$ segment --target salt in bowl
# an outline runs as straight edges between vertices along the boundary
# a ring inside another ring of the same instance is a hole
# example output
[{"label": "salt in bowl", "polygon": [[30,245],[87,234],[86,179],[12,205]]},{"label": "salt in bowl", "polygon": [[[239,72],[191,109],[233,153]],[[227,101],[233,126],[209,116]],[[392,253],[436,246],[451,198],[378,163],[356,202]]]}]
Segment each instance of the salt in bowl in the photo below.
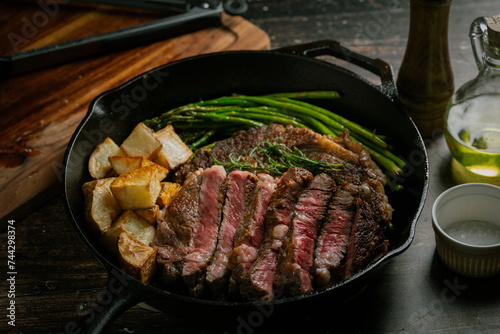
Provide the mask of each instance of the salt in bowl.
[{"label": "salt in bowl", "polygon": [[500,273],[500,187],[482,183],[467,183],[450,188],[441,194],[433,204],[432,213],[432,225],[435,232],[436,248],[438,255],[445,265],[456,273],[470,277],[489,277]]}]

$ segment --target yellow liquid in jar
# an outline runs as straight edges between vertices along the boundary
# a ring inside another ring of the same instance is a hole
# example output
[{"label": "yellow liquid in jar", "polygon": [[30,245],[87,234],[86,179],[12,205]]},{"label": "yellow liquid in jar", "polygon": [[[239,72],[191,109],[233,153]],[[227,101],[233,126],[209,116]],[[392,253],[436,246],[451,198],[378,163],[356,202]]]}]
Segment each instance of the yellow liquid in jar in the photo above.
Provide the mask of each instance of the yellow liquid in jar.
[{"label": "yellow liquid in jar", "polygon": [[485,179],[480,181],[496,184],[500,183],[500,94],[492,94],[479,96],[466,100],[460,104],[452,105],[447,111],[445,117],[444,131],[446,140],[454,159],[472,175],[472,180],[475,176]]}]

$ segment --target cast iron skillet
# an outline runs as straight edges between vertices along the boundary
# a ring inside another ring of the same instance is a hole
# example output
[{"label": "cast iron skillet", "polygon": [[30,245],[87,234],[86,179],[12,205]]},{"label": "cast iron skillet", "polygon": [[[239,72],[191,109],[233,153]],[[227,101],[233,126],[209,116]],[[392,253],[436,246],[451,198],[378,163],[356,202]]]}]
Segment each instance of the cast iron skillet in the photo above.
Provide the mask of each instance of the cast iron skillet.
[{"label": "cast iron skillet", "polygon": [[[120,313],[140,302],[169,314],[206,316],[207,320],[224,316],[234,317],[266,306],[272,307],[273,313],[312,310],[325,304],[332,305],[350,298],[361,291],[387,260],[405,251],[413,241],[417,220],[423,207],[428,187],[428,162],[424,144],[414,124],[400,108],[391,68],[387,63],[355,53],[341,46],[336,42],[327,40],[269,51],[231,51],[202,55],[172,62],[141,75],[121,86],[96,97],[91,104],[88,112],[71,139],[64,157],[64,184],[67,209],[79,237],[92,254],[102,263],[108,274],[108,282],[102,303],[77,324],[83,332],[102,333]],[[84,199],[81,188],[82,184],[90,179],[87,169],[88,158],[96,145],[107,136],[119,143],[125,139],[137,123],[178,105],[234,93],[253,94],[308,90],[340,90],[343,97],[337,101],[313,101],[345,115],[353,120],[389,136],[397,154],[408,162],[408,169],[397,180],[405,189],[397,192],[387,186],[386,191],[394,208],[393,231],[389,236],[390,248],[388,254],[351,278],[324,290],[303,296],[284,298],[265,303],[233,302],[196,299],[152,285],[146,285],[123,273],[114,256],[103,251],[88,232],[84,218]],[[361,67],[380,77],[381,85],[376,85],[346,69],[315,57],[330,55]]]}]

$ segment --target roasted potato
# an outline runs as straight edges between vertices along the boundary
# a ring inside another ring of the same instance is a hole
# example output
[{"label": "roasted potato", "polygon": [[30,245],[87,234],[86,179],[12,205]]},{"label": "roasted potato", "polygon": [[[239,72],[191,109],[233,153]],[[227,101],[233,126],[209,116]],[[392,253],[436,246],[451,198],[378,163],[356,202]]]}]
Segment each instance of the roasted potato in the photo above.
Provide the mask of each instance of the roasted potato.
[{"label": "roasted potato", "polygon": [[154,160],[162,147],[162,144],[153,131],[153,130],[148,127],[142,123],[139,123],[133,130],[130,134],[123,142],[120,147],[120,148],[126,155],[131,156],[142,156],[150,160]]},{"label": "roasted potato", "polygon": [[156,269],[156,250],[153,248],[139,241],[127,233],[121,233],[118,239],[118,246],[119,262],[123,265],[126,272],[135,277],[144,283],[149,283],[153,280]]},{"label": "roasted potato", "polygon": [[99,179],[107,177],[113,175],[113,170],[111,164],[108,159],[109,156],[123,155],[124,153],[116,143],[111,139],[107,137],[95,148],[91,155],[89,159],[88,168],[90,175],[95,179]]},{"label": "roasted potato", "polygon": [[161,185],[161,190],[156,202],[159,206],[161,208],[165,207],[170,201],[180,188],[181,186],[180,184],[171,182],[162,182]]},{"label": "roasted potato", "polygon": [[94,180],[83,184],[82,189],[85,196],[85,216],[91,229],[99,235],[98,240],[103,247],[116,254],[120,262],[128,273],[146,283],[151,283],[156,271],[156,250],[150,245],[156,235],[156,218],[162,208],[168,204],[182,185],[170,182],[162,182],[169,172],[188,160],[194,154],[175,132],[171,124],[160,131],[155,132],[140,122],[119,146],[108,137],[94,149],[90,157],[88,167],[90,174]]},{"label": "roasted potato", "polygon": [[161,142],[162,146],[156,157],[153,161],[161,165],[170,170],[173,170],[181,164],[185,162],[191,157],[193,153],[190,149],[175,132],[172,125],[167,125],[166,127],[156,132],[155,134],[159,141]]},{"label": "roasted potato", "polygon": [[135,239],[147,245],[151,243],[156,233],[156,228],[147,222],[132,210],[127,210],[120,215],[113,223],[107,232],[101,236],[100,241],[104,247],[113,252],[117,252],[117,245],[118,239],[121,233],[126,233]]},{"label": "roasted potato", "polygon": [[155,225],[156,221],[156,216],[159,210],[159,207],[156,203],[153,207],[145,209],[138,209],[134,210],[135,213],[142,218],[147,222],[152,225]]},{"label": "roasted potato", "polygon": [[113,196],[110,190],[110,185],[116,178],[107,178],[88,182],[83,185],[83,189],[85,196],[85,216],[90,228],[94,233],[101,234],[106,233],[110,228],[114,219],[120,215],[122,210]]},{"label": "roasted potato", "polygon": [[119,176],[112,182],[110,187],[113,195],[120,206],[123,210],[144,209],[153,207],[161,190],[161,186],[160,182],[164,175],[163,171],[161,166],[156,164],[140,168]]},{"label": "roasted potato", "polygon": [[113,169],[117,175],[120,175],[128,173],[134,170],[154,164],[152,161],[142,156],[115,155],[108,158],[108,159]]},{"label": "roasted potato", "polygon": [[125,174],[137,169],[153,165],[158,165],[158,171],[160,174],[160,180],[163,180],[168,174],[169,170],[162,166],[153,162],[147,158],[140,156],[136,156],[119,155],[115,156],[110,156],[109,159],[113,169],[117,175]]}]

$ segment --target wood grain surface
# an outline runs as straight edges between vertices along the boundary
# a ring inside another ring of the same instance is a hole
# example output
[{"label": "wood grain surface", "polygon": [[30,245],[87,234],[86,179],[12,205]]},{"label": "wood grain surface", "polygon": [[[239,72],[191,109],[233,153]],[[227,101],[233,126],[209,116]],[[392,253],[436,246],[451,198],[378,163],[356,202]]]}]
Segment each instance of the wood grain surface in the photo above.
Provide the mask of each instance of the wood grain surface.
[{"label": "wood grain surface", "polygon": [[[249,49],[260,50],[270,48],[269,38],[265,32],[241,17],[223,15],[222,25],[201,30],[130,50],[101,55],[26,74],[0,79],[0,217],[11,217],[20,218],[58,190],[61,173],[61,163],[67,142],[86,112],[91,100],[101,93],[117,86],[150,69],[175,60],[199,54],[226,50]],[[50,12],[37,4],[20,4],[8,2],[0,5],[3,23],[0,27],[0,36],[4,36],[0,49],[0,54],[4,55],[140,24],[160,18],[160,14],[143,11],[115,10],[104,6],[98,7],[61,5],[50,20],[44,25],[43,17],[50,17]]]},{"label": "wood grain surface", "polygon": [[[239,318],[210,327],[198,321],[195,313],[190,320],[177,318],[167,313],[159,313],[137,305],[124,312],[113,324],[108,333],[188,333],[192,334],[247,333],[279,334],[284,333],[371,333],[500,334],[500,287],[498,276],[488,279],[471,279],[456,274],[446,268],[437,257],[431,221],[431,210],[433,202],[440,193],[456,184],[450,169],[450,153],[442,136],[437,134],[425,140],[430,164],[430,186],[426,204],[417,224],[415,239],[407,251],[388,262],[381,273],[348,305],[340,310],[334,308],[336,301],[332,299],[332,307],[321,314],[312,314],[303,309],[304,316],[279,318],[267,313],[242,314]],[[16,327],[7,325],[6,308],[9,302],[7,278],[7,233],[1,233],[0,266],[2,281],[0,289],[0,333],[70,333],[68,325],[88,314],[102,297],[106,282],[106,272],[79,240],[65,211],[63,198],[59,194],[21,220],[15,220],[17,277],[16,284]],[[354,1],[350,0],[324,1],[296,0],[254,0],[249,2],[249,10],[243,17],[267,33],[274,48],[328,38],[336,40],[353,50],[371,57],[385,59],[393,68],[396,77],[404,54],[408,35],[409,17],[409,1],[379,0]],[[500,12],[498,0],[469,1],[465,0],[452,0],[449,24],[449,47],[456,88],[477,74],[468,36],[469,25],[475,18]],[[82,75],[93,77],[100,74],[90,70]],[[13,118],[14,125],[23,126],[21,120]],[[61,88],[53,79],[54,92]],[[46,101],[59,101],[47,96]],[[81,64],[72,71],[79,72]],[[6,113],[1,107],[2,119]],[[28,105],[31,101],[19,101]],[[9,215],[2,223],[13,217]]]}]

